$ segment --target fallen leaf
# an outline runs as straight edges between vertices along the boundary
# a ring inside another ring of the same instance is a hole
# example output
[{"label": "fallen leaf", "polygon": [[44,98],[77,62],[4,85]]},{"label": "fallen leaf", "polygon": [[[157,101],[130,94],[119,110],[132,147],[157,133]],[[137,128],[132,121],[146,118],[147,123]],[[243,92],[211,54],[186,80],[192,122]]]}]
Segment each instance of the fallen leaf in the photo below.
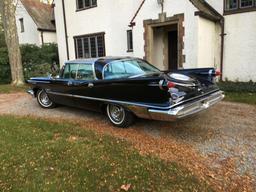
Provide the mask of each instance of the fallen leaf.
[{"label": "fallen leaf", "polygon": [[125,186],[125,184],[121,186],[121,189],[125,191],[128,191],[130,189],[131,185],[132,184],[126,184]]}]

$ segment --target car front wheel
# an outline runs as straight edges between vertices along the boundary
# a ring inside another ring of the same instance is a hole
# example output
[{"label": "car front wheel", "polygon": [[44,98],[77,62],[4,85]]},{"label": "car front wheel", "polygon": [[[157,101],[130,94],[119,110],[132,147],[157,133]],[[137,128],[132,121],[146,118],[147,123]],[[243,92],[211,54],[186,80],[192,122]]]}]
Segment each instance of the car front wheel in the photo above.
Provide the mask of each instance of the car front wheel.
[{"label": "car front wheel", "polygon": [[46,92],[44,91],[46,90],[41,89],[43,90],[39,90],[37,94],[37,100],[39,104],[42,108],[49,108],[47,109],[53,108],[55,107],[55,103],[51,101]]},{"label": "car front wheel", "polygon": [[130,112],[126,110],[121,106],[113,104],[108,104],[107,107],[107,113],[108,117],[112,124],[118,127],[122,128],[126,128],[133,124],[135,119],[134,115]]}]

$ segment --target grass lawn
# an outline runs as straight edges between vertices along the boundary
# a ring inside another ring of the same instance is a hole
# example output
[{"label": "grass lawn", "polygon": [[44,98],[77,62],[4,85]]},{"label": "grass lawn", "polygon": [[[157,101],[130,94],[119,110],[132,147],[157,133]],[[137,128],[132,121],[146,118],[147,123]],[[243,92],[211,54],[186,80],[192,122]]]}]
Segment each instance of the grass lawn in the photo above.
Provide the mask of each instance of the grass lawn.
[{"label": "grass lawn", "polygon": [[22,92],[26,90],[27,88],[27,86],[25,85],[20,87],[16,87],[9,84],[7,84],[1,85],[0,83],[0,94],[7,93]]},{"label": "grass lawn", "polygon": [[256,105],[256,93],[252,93],[244,92],[246,93],[236,92],[225,92],[226,97],[225,98],[226,101],[236,102],[249,104]]},{"label": "grass lawn", "polygon": [[28,118],[20,118],[9,116],[0,116],[0,191],[86,191],[90,192],[103,191],[121,191],[122,184],[131,184],[130,191],[190,191],[212,191],[204,182],[200,181],[187,170],[179,166],[175,163],[168,163],[161,160],[156,157],[148,156],[142,156],[126,142],[107,136],[99,135],[71,124],[64,124],[52,123],[42,120],[36,120]]}]

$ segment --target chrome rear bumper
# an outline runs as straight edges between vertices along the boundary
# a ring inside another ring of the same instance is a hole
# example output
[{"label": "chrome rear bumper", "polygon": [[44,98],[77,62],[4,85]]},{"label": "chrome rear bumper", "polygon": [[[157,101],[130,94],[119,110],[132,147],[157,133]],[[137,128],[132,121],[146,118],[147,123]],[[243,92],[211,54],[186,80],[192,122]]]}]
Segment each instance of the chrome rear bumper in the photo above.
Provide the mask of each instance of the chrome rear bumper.
[{"label": "chrome rear bumper", "polygon": [[155,120],[168,121],[174,121],[178,119],[182,118],[198,113],[207,109],[211,106],[219,102],[225,97],[222,91],[218,91],[207,96],[196,100],[191,101],[187,103],[176,106],[167,110],[155,109],[148,109],[148,112],[151,118],[151,119]]}]

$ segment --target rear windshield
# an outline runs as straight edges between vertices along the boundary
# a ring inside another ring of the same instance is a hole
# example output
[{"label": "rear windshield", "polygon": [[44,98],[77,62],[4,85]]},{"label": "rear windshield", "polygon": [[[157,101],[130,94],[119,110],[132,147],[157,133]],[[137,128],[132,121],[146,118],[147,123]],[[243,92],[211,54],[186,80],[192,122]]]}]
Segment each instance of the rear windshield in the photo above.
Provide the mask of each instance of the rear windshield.
[{"label": "rear windshield", "polygon": [[127,78],[138,75],[144,75],[154,73],[160,73],[160,70],[153,66],[142,60],[137,59],[130,59],[132,60],[126,59],[128,60],[120,60],[111,62],[106,65],[103,70],[103,78],[106,79],[110,79]]}]

